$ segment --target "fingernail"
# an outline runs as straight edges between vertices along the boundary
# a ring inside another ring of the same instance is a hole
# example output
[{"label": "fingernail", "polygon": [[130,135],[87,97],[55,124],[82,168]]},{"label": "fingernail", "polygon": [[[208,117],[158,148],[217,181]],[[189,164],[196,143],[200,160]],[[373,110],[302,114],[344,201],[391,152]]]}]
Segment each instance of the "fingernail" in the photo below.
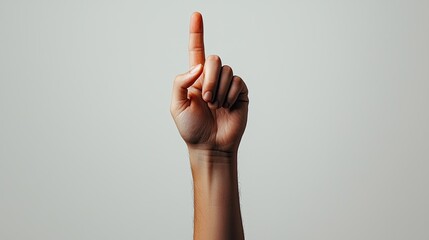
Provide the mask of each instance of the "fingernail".
[{"label": "fingernail", "polygon": [[192,67],[191,68],[189,71],[190,74],[194,74],[199,71],[201,64],[197,64],[199,65],[196,65]]},{"label": "fingernail", "polygon": [[204,94],[203,99],[207,102],[211,102],[212,100],[212,93],[209,91],[208,91]]}]

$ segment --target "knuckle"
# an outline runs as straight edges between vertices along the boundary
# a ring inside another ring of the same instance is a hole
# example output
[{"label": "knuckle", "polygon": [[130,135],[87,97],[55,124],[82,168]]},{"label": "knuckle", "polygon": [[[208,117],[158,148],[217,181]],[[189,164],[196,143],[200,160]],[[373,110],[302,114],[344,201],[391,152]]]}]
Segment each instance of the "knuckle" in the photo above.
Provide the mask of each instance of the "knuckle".
[{"label": "knuckle", "polygon": [[179,74],[175,76],[174,81],[180,81],[181,77],[182,79],[182,74]]},{"label": "knuckle", "polygon": [[225,65],[222,67],[222,71],[228,74],[232,75],[233,70],[232,69],[229,65]]},{"label": "knuckle", "polygon": [[207,57],[207,60],[209,60],[220,64],[221,62],[221,60],[219,56],[217,55],[211,55]]},{"label": "knuckle", "polygon": [[173,83],[176,84],[179,82],[180,82],[180,81],[182,77],[181,75],[178,75],[174,78]]},{"label": "knuckle", "polygon": [[247,85],[246,86],[245,82],[243,82],[243,88],[245,93],[248,94],[249,92]]},{"label": "knuckle", "polygon": [[235,84],[242,84],[243,81],[242,81],[241,77],[237,76],[234,76],[232,80]]}]

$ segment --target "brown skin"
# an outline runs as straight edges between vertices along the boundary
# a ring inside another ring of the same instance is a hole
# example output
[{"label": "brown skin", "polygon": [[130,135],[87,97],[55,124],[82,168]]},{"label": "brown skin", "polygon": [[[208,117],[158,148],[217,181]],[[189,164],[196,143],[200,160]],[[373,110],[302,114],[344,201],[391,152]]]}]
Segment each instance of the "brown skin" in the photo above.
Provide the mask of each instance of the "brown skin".
[{"label": "brown skin", "polygon": [[216,55],[205,57],[203,31],[203,21],[200,13],[195,13],[191,16],[189,46],[189,58],[190,70],[186,73],[178,75],[174,81],[171,106],[171,114],[181,135],[188,147],[194,185],[194,240],[237,239],[244,239],[239,202],[237,176],[237,151],[246,126],[249,100],[247,86],[240,77],[233,75],[233,69],[226,65],[222,66],[221,59]]}]

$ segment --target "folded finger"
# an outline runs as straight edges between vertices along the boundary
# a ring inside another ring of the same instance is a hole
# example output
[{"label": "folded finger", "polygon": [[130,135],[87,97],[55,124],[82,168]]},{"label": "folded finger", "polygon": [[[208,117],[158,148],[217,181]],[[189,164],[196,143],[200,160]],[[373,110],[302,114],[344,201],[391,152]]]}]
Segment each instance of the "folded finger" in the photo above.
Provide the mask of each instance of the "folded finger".
[{"label": "folded finger", "polygon": [[222,107],[224,103],[228,93],[229,89],[230,88],[233,76],[233,71],[231,67],[226,65],[222,67],[220,75],[217,89],[217,93],[213,103],[218,108]]},{"label": "folded finger", "polygon": [[204,68],[204,76],[202,86],[202,95],[205,102],[211,103],[213,102],[215,97],[217,93],[217,89],[218,83],[221,67],[221,60],[218,56],[212,55],[214,56],[209,56],[206,60],[206,62]]},{"label": "folded finger", "polygon": [[232,79],[231,85],[224,103],[222,107],[229,108],[230,108],[239,102],[247,102],[249,101],[248,96],[248,92],[247,87],[243,80],[238,76],[234,76]]}]

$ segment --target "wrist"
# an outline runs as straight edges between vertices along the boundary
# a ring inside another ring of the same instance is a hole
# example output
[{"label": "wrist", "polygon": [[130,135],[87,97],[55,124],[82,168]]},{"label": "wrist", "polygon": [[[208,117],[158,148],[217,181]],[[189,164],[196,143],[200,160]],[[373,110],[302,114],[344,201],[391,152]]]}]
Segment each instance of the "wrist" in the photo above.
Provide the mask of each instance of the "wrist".
[{"label": "wrist", "polygon": [[236,165],[237,157],[237,152],[236,150],[228,151],[219,150],[215,149],[211,149],[192,147],[188,147],[189,156],[191,164],[192,165],[211,165],[215,164],[230,165]]},{"label": "wrist", "polygon": [[216,177],[222,175],[228,175],[231,180],[236,179],[237,171],[237,151],[224,151],[207,149],[195,148],[188,148],[191,168],[194,180],[199,180],[200,177],[209,178]]}]

